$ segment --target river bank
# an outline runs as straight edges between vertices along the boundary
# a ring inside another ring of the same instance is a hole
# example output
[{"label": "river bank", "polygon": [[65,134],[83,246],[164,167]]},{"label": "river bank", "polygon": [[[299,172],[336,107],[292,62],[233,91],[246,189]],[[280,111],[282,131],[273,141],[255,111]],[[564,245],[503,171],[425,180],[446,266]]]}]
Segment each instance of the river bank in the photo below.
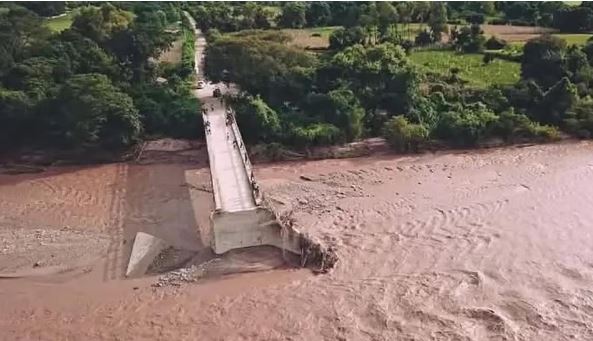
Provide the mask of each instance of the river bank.
[{"label": "river bank", "polygon": [[[91,153],[87,151],[65,152],[36,150],[32,151],[23,151],[0,155],[0,174],[9,174],[38,173],[55,166],[78,165],[97,165],[118,162],[137,162],[141,164],[164,162],[194,162],[208,159],[202,157],[198,160],[192,157],[192,149],[200,149],[205,148],[205,140],[195,140],[163,138],[145,141],[127,150],[118,152],[103,152]],[[501,140],[491,140],[483,143],[473,148],[459,149],[434,141],[416,153],[395,153],[383,138],[369,138],[341,145],[313,147],[299,150],[287,148],[278,144],[257,145],[247,146],[250,159],[255,163],[260,163],[354,158],[385,155],[402,156],[420,155],[429,153],[448,152],[461,152],[478,151],[494,148],[506,148],[521,147],[547,143],[526,140],[522,142],[512,143],[506,143]],[[579,141],[564,135],[561,140],[552,143],[569,143]]]},{"label": "river bank", "polygon": [[[335,249],[340,260],[329,274],[315,276],[310,271],[287,268],[268,254],[258,259],[255,273],[225,275],[225,268],[216,268],[220,275],[191,283],[179,282],[172,286],[154,287],[158,276],[123,281],[118,269],[128,246],[128,235],[143,229],[198,250],[203,243],[200,220],[209,209],[207,166],[184,162],[162,162],[143,165],[124,163],[82,167],[56,167],[40,174],[0,175],[0,271],[25,273],[25,278],[0,280],[0,298],[4,304],[0,316],[0,339],[86,339],[90,340],[135,339],[282,339],[371,340],[384,339],[487,340],[565,340],[593,338],[593,273],[591,244],[593,239],[588,222],[593,220],[593,144],[589,142],[568,142],[559,144],[400,156],[380,155],[351,159],[283,162],[256,165],[256,174],[266,195],[280,213],[290,218],[299,229],[312,235]],[[234,254],[230,261],[245,261],[245,255]],[[63,269],[43,275],[42,269]]]}]

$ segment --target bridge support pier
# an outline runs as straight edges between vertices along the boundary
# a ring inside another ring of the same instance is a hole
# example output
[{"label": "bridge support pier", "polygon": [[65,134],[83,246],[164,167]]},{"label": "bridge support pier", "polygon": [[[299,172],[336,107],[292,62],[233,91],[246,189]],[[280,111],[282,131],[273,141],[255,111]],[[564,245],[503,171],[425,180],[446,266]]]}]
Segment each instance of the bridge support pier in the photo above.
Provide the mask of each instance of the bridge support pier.
[{"label": "bridge support pier", "polygon": [[227,212],[217,211],[213,212],[211,216],[213,236],[212,248],[216,254],[221,254],[233,249],[267,245],[277,247],[296,254],[300,254],[300,239],[294,232],[287,229],[283,229],[272,212],[266,208],[259,207],[252,210],[233,212]]}]

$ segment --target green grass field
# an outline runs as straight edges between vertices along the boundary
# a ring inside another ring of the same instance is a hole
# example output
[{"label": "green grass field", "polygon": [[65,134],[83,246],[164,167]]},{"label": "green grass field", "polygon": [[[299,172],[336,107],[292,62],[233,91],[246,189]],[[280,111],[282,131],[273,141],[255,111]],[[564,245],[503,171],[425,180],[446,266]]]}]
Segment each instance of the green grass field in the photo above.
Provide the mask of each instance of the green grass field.
[{"label": "green grass field", "polygon": [[[569,46],[572,45],[584,45],[586,44],[588,39],[592,37],[593,37],[593,34],[586,33],[578,34],[573,34],[557,33],[552,35],[555,36],[565,40]],[[515,42],[510,42],[511,45],[521,46],[525,45],[526,41],[513,41]]]},{"label": "green grass field", "polygon": [[70,27],[73,21],[74,13],[70,12],[66,14],[65,15],[53,18],[47,19],[46,24],[48,28],[54,32],[60,32]]},{"label": "green grass field", "polygon": [[593,34],[554,34],[554,36],[560,37],[566,41],[568,45],[582,45],[586,44],[587,40],[593,36]]},{"label": "green grass field", "polygon": [[453,51],[445,51],[430,50],[426,51],[418,51],[411,54],[410,59],[426,71],[430,71],[445,74],[449,74],[451,68],[455,67],[460,70],[459,76],[463,79],[468,81],[472,85],[482,87],[498,84],[511,84],[517,82],[520,77],[520,64],[508,61],[500,60],[496,60],[489,64],[484,65],[482,61],[483,55],[479,54],[459,54]]}]

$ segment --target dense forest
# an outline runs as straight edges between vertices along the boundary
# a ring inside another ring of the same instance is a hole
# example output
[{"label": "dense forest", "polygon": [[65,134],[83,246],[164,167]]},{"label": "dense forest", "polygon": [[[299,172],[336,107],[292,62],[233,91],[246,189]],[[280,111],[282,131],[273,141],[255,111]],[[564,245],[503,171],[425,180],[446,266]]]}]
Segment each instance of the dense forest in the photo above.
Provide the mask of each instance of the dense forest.
[{"label": "dense forest", "polygon": [[[156,63],[155,59],[187,30],[179,30],[181,15],[179,5],[162,3],[119,2],[87,5],[80,3],[48,2],[30,2],[26,3],[2,3],[0,11],[0,147],[6,151],[19,146],[81,150],[95,150],[100,149],[117,150],[132,145],[145,136],[195,137],[199,132],[199,119],[196,114],[199,104],[189,91],[193,66],[171,65]],[[69,28],[59,32],[51,32],[43,16],[59,15],[67,10],[76,11]],[[158,83],[159,77],[167,79],[166,84]],[[193,38],[190,51],[193,64]]]},{"label": "dense forest", "polygon": [[[293,2],[83,3],[6,3],[0,11],[0,135],[1,146],[46,145],[64,148],[116,148],[128,146],[141,139],[154,136],[199,137],[198,101],[191,96],[193,40],[180,11],[188,10],[208,39],[204,70],[209,81],[235,82],[242,92],[230,99],[246,142],[252,144],[280,144],[296,149],[354,141],[365,137],[384,136],[397,151],[415,151],[432,144],[460,147],[473,146],[495,138],[507,142],[556,140],[564,134],[588,139],[593,133],[593,42],[587,40],[593,28],[593,7],[590,3],[574,4],[556,2]],[[49,31],[42,21],[64,12],[76,11],[70,27],[58,33]],[[183,42],[183,56],[179,65],[154,61],[177,40]],[[523,41],[507,41],[499,31],[510,30],[521,32],[522,27],[534,32]],[[433,65],[444,56],[451,59],[438,69]],[[305,36],[304,46],[294,39]],[[477,63],[469,69],[468,60]],[[318,46],[308,41],[323,41]]]},{"label": "dense forest", "polygon": [[[544,141],[558,139],[562,132],[588,138],[593,131],[593,101],[590,96],[593,59],[593,43],[570,47],[562,38],[548,34],[536,36],[518,48],[506,49],[508,42],[493,35],[487,38],[480,25],[489,20],[498,23],[520,25],[542,25],[557,27],[560,31],[579,32],[591,30],[592,9],[587,5],[571,6],[562,3],[488,2],[398,2],[355,3],[341,2],[294,2],[281,5],[275,15],[268,4],[191,4],[190,9],[209,38],[205,70],[211,79],[218,81],[224,78],[239,85],[244,93],[234,103],[240,125],[247,127],[245,137],[250,143],[277,142],[294,147],[305,147],[346,142],[365,137],[383,135],[398,151],[413,151],[432,141],[453,146],[472,146],[488,139],[497,138],[510,143],[529,140]],[[455,67],[442,74],[410,62],[415,50],[435,51],[451,50],[455,54],[483,53],[483,68],[496,59],[507,59],[517,64],[521,76],[511,84],[490,84],[485,87],[472,86],[460,78]],[[318,25],[335,25],[329,36],[329,46],[325,49],[304,49],[290,44],[291,36],[279,28],[301,29]],[[410,36],[410,28],[414,23],[423,25],[414,37]]]}]

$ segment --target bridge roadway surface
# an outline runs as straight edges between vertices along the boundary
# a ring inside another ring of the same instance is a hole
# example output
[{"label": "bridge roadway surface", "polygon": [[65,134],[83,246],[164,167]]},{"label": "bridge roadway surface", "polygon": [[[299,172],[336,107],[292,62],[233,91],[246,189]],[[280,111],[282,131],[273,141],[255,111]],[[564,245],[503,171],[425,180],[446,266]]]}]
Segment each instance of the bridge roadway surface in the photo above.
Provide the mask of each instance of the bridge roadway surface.
[{"label": "bridge roadway surface", "polygon": [[[206,115],[210,128],[206,135],[212,178],[213,189],[218,195],[217,209],[227,212],[235,212],[256,209],[250,177],[247,173],[242,155],[238,147],[233,141],[238,140],[238,144],[242,144],[242,138],[236,138],[232,128],[226,124],[226,114],[225,107],[218,98],[213,97],[213,90],[218,87],[225,94],[235,90],[220,84],[216,85],[206,82],[205,88],[195,90],[195,94],[202,103],[202,107],[207,109]],[[202,68],[204,52],[206,45],[206,41],[200,30],[196,30],[196,70],[199,80],[204,79]],[[191,21],[195,25],[192,17]]]}]

